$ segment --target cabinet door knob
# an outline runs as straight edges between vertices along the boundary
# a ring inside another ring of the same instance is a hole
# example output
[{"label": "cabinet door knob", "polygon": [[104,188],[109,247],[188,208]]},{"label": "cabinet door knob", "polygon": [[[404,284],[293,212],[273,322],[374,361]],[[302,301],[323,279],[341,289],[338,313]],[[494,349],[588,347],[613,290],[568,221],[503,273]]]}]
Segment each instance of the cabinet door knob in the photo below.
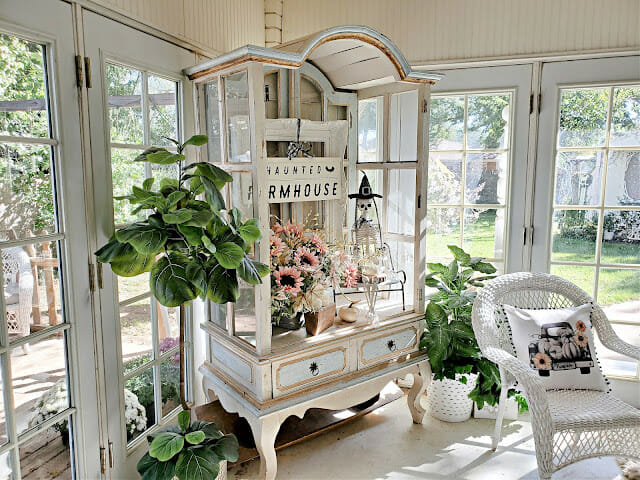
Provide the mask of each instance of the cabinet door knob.
[{"label": "cabinet door knob", "polygon": [[394,340],[389,340],[387,343],[387,348],[392,352],[396,350],[397,348],[396,344]]},{"label": "cabinet door knob", "polygon": [[312,362],[309,367],[310,372],[312,376],[317,376],[319,373],[319,368],[316,362]]}]

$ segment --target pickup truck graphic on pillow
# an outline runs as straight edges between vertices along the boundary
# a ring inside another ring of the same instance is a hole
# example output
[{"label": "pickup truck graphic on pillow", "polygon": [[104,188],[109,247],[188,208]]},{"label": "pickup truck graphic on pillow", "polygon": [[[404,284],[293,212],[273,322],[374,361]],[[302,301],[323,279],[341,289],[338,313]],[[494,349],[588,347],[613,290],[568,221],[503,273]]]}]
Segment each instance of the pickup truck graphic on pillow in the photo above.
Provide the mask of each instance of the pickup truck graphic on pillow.
[{"label": "pickup truck graphic on pillow", "polygon": [[594,365],[587,337],[584,332],[586,328],[583,322],[578,321],[575,329],[567,322],[558,322],[541,325],[541,333],[538,340],[530,343],[528,348],[531,367],[537,370],[540,376],[549,376],[552,370],[567,370],[579,368],[581,374],[588,374]]}]

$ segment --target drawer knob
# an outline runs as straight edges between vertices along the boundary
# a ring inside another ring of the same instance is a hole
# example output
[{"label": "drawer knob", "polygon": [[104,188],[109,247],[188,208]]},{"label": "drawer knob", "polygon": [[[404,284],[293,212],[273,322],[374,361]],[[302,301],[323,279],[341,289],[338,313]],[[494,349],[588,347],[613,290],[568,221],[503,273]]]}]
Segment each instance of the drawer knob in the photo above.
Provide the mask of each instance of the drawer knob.
[{"label": "drawer knob", "polygon": [[387,348],[392,352],[396,350],[397,348],[396,344],[394,340],[389,340],[387,343]]},{"label": "drawer knob", "polygon": [[317,376],[319,373],[319,368],[316,362],[312,362],[309,367],[310,372],[312,376]]}]

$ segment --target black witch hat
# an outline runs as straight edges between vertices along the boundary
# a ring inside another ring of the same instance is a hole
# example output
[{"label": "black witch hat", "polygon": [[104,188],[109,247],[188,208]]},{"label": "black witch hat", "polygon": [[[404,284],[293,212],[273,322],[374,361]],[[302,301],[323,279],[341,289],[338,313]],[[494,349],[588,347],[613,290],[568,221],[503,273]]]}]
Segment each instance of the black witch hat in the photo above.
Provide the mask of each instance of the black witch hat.
[{"label": "black witch hat", "polygon": [[382,195],[377,194],[372,192],[372,190],[367,176],[364,174],[360,184],[358,193],[349,194],[348,197],[351,199],[355,198],[358,199],[370,199],[374,197],[382,198]]}]

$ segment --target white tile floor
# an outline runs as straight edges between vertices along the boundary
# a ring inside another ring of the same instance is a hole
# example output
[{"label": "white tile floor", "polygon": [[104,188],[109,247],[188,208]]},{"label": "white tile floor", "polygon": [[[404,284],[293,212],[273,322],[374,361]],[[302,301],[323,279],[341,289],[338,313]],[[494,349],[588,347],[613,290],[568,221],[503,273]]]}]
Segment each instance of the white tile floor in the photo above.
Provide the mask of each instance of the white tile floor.
[{"label": "white tile floor", "polygon": [[[538,478],[531,428],[527,416],[517,421],[505,422],[503,429],[503,442],[494,454],[489,449],[493,420],[473,420],[461,423],[445,423],[426,415],[422,425],[413,425],[404,397],[342,427],[278,452],[278,480],[375,480],[534,480]],[[613,457],[600,459],[590,459],[568,467],[553,475],[553,480],[613,480],[621,473]],[[259,462],[255,460],[234,468],[229,473],[229,480],[258,479]]]}]

